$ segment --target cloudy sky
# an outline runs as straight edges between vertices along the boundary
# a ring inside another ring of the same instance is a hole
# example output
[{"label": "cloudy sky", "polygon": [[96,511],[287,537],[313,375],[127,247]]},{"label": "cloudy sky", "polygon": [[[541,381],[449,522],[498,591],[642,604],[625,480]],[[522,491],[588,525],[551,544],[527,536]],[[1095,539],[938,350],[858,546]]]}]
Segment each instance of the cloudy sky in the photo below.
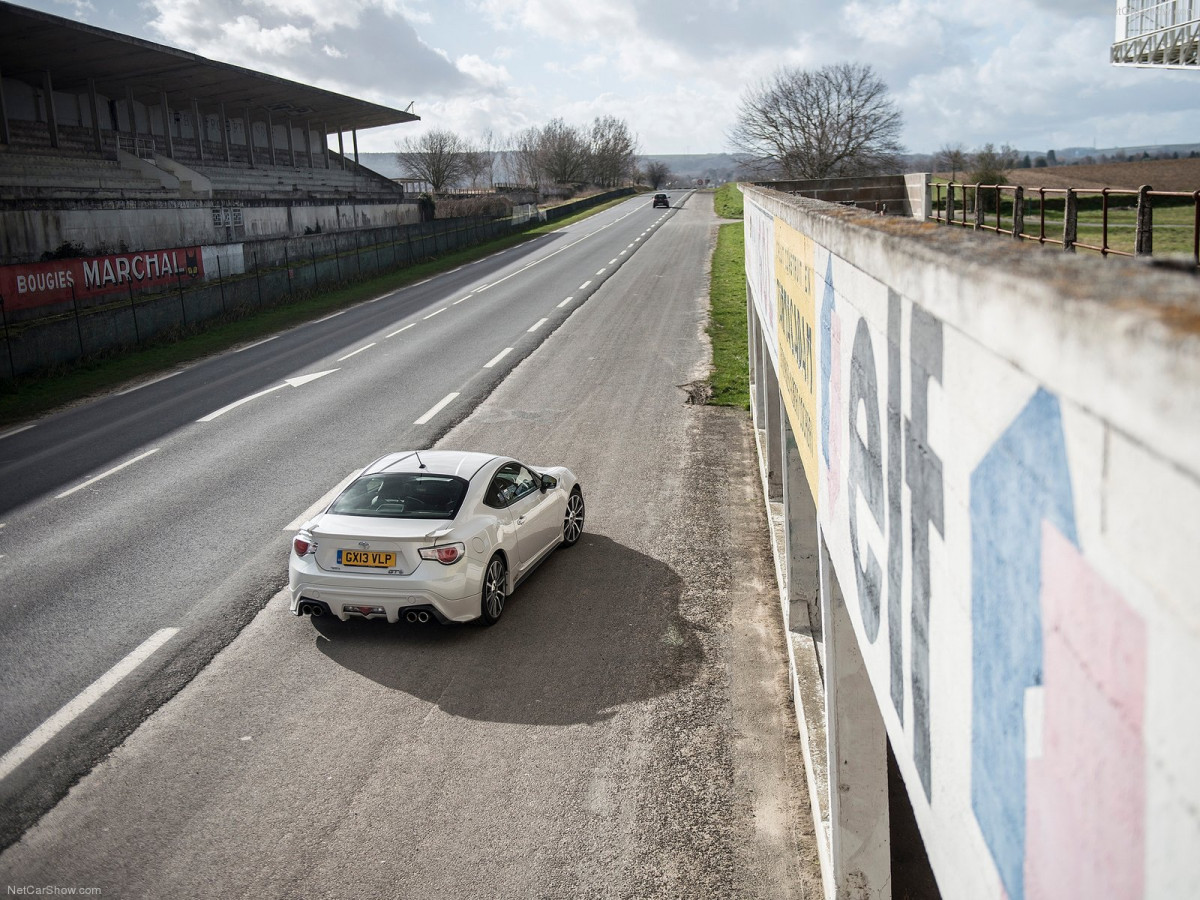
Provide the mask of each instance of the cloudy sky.
[{"label": "cloudy sky", "polygon": [[946,144],[1009,143],[1023,150],[1200,142],[1200,72],[1154,71],[1112,66],[1107,61],[1115,30],[1115,3],[1104,0],[634,0],[18,0],[20,4],[391,106],[413,105],[422,123],[360,134],[361,151],[392,151],[398,138],[429,127],[449,128],[474,138],[489,129],[499,137],[558,117],[582,126],[601,114],[622,117],[639,136],[643,153],[721,153],[743,92],[781,66],[814,67],[845,60],[870,63],[882,75],[904,114],[903,144],[912,152],[931,152]]}]

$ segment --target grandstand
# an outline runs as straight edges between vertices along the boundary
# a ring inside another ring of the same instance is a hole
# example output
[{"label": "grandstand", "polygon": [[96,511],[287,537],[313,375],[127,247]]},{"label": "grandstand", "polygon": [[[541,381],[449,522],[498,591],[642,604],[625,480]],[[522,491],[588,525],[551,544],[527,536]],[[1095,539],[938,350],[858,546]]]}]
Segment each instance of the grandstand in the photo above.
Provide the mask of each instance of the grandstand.
[{"label": "grandstand", "polygon": [[1111,49],[1111,62],[1116,65],[1150,68],[1195,69],[1200,68],[1200,0],[1117,0],[1116,37]]},{"label": "grandstand", "polygon": [[[80,252],[131,251],[401,224],[418,220],[417,206],[397,183],[358,163],[358,131],[418,120],[411,114],[0,1],[0,265],[33,262],[66,246]],[[338,151],[328,148],[334,134]]]}]

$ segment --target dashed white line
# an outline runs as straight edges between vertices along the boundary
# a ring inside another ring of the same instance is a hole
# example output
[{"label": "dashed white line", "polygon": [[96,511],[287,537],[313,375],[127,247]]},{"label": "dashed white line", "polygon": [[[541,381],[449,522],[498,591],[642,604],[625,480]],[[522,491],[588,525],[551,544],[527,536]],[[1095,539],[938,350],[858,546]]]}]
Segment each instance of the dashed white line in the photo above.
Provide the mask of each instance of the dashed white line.
[{"label": "dashed white line", "polygon": [[428,315],[424,316],[424,320],[427,320],[445,311],[449,307],[443,307],[439,309]]},{"label": "dashed white line", "polygon": [[277,339],[280,335],[275,335],[236,349],[232,352],[238,353],[253,349],[266,343]]},{"label": "dashed white line", "polygon": [[34,428],[37,423],[32,423],[27,425],[15,428],[2,433],[0,433],[0,439],[4,439]]},{"label": "dashed white line", "polygon": [[61,499],[90,486],[109,476],[114,474],[156,453],[161,448],[154,448],[86,481],[75,487],[56,495],[55,499]]},{"label": "dashed white line", "polygon": [[386,335],[385,337],[389,338],[399,334],[415,326],[415,323],[411,323],[404,326],[397,330]]},{"label": "dashed white line", "polygon": [[471,298],[474,294],[473,292],[466,295],[455,301],[450,305],[457,305]]},{"label": "dashed white line", "polygon": [[602,275],[606,271],[606,267],[599,270],[595,273],[597,276]]},{"label": "dashed white line", "polygon": [[156,632],[64,706],[0,758],[0,779],[5,778],[91,706],[174,636],[180,630],[176,628],[165,628]]},{"label": "dashed white line", "polygon": [[619,257],[611,260],[610,261],[608,265],[612,265],[615,264],[619,261]]},{"label": "dashed white line", "polygon": [[584,290],[592,283],[590,279],[579,286],[578,290]]},{"label": "dashed white line", "polygon": [[317,320],[312,324],[319,324],[326,321],[344,314],[349,311],[346,309],[344,309]]},{"label": "dashed white line", "polygon": [[445,397],[421,417],[412,424],[417,425],[422,425],[427,423],[451,402],[459,396],[459,392],[452,392]]},{"label": "dashed white line", "polygon": [[483,368],[492,368],[513,350],[515,348],[509,347],[504,349],[483,366]]},{"label": "dashed white line", "polygon": [[[185,369],[180,369],[141,383],[122,391],[118,392],[115,396],[123,396],[149,386],[166,380],[182,373]],[[245,350],[250,348],[241,348]]]},{"label": "dashed white line", "polygon": [[377,342],[372,342],[336,360],[340,362],[350,358],[375,346]]},{"label": "dashed white line", "polygon": [[488,289],[495,284],[500,282],[495,282],[478,287],[474,289],[474,293],[478,293],[484,291]]},{"label": "dashed white line", "polygon": [[626,249],[632,249],[635,247],[635,243],[632,243],[628,245]]},{"label": "dashed white line", "polygon": [[537,322],[531,327],[528,329],[527,333],[531,333],[539,329],[548,319],[544,317]]},{"label": "dashed white line", "polygon": [[556,308],[561,308],[565,306],[569,303],[573,301],[574,297],[573,296],[569,296],[557,304]]}]

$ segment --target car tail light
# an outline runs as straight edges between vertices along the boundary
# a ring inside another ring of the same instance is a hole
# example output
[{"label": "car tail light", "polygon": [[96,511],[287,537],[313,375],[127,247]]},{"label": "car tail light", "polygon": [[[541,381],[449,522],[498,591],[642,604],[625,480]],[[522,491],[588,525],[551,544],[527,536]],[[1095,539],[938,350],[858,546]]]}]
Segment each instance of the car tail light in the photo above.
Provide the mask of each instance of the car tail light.
[{"label": "car tail light", "polygon": [[438,546],[419,549],[419,554],[422,559],[436,561],[444,565],[449,565],[458,561],[465,553],[464,543],[458,542]]},{"label": "car tail light", "polygon": [[293,541],[293,550],[297,555],[302,557],[313,551],[316,545],[308,536],[302,535],[297,535]]}]

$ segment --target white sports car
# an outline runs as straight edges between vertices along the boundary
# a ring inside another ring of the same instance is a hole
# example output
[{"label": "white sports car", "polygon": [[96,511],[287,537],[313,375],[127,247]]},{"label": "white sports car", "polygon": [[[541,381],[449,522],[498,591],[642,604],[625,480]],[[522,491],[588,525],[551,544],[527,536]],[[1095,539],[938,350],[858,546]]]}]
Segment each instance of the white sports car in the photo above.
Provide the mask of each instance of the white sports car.
[{"label": "white sports car", "polygon": [[368,465],[327,509],[303,525],[293,541],[288,571],[292,614],[427,622],[432,618],[444,623],[479,619],[491,626],[502,616],[507,596],[559,545],[570,546],[580,540],[586,508],[577,478],[565,467],[533,468],[512,459],[481,453],[431,450],[391,453]]}]

